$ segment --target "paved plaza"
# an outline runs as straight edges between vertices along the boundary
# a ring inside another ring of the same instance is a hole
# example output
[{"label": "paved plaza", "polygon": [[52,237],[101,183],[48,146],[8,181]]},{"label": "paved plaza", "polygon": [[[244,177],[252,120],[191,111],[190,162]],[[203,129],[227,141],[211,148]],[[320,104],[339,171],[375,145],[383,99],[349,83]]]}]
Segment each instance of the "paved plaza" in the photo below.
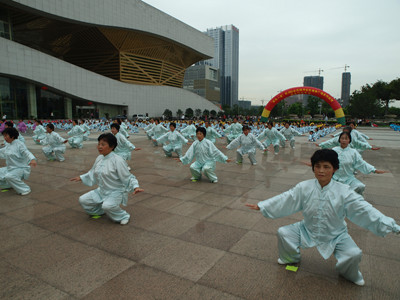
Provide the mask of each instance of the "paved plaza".
[{"label": "paved plaza", "polygon": [[[164,156],[161,146],[155,148],[142,131],[130,137],[130,141],[143,150],[133,152],[129,165],[145,192],[130,196],[126,210],[131,214],[131,222],[125,226],[114,223],[107,218],[90,219],[78,203],[79,196],[93,188],[68,180],[89,170],[98,154],[96,149],[98,133],[93,133],[82,149],[71,149],[68,145],[64,163],[46,161],[40,147],[27,135],[27,146],[38,159],[38,166],[32,170],[28,183],[33,191],[27,196],[19,196],[12,190],[0,193],[0,299],[274,299],[400,299],[400,236],[391,234],[384,238],[378,237],[348,221],[349,232],[363,252],[361,268],[366,284],[360,287],[340,277],[335,270],[334,256],[325,261],[315,248],[302,250],[302,259],[297,272],[290,271],[277,263],[277,228],[303,219],[300,213],[276,220],[265,219],[260,213],[246,208],[245,203],[256,203],[290,189],[299,182],[314,177],[311,168],[303,165],[318,148],[305,137],[298,137],[295,151],[285,147],[278,155],[257,153],[258,164],[252,167],[246,156],[242,165],[217,163],[218,184],[211,184],[207,180],[191,183],[189,167]],[[366,185],[365,199],[400,224],[400,134],[388,128],[360,128],[373,139],[370,143],[383,148],[378,151],[366,151],[362,157],[378,169],[389,170],[387,174],[357,175]],[[236,158],[235,150],[225,150],[225,140],[217,140],[217,146],[232,159]],[[0,159],[0,166],[5,166],[5,161]],[[66,138],[66,132],[59,133]]]}]

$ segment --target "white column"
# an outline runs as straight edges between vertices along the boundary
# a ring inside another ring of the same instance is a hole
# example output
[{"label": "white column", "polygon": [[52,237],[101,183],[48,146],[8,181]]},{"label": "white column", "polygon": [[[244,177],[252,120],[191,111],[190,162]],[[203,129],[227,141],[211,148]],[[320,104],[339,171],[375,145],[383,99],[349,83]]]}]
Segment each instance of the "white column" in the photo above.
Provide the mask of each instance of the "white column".
[{"label": "white column", "polygon": [[27,90],[28,108],[28,117],[31,118],[37,118],[37,107],[36,94],[36,90],[35,85],[31,83],[27,83]]},{"label": "white column", "polygon": [[64,102],[65,118],[70,119],[72,119],[72,100],[69,98],[65,98]]}]

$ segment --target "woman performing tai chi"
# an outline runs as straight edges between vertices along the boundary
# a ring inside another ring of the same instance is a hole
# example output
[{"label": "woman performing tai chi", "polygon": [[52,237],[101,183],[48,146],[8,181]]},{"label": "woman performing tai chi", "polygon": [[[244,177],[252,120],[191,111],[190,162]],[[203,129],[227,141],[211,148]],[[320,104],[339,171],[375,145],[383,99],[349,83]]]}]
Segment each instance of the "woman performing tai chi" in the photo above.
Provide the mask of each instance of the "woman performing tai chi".
[{"label": "woman performing tai chi", "polygon": [[145,191],[140,188],[137,180],[135,176],[129,172],[127,163],[123,158],[113,152],[117,144],[117,140],[115,136],[110,133],[99,135],[97,148],[100,155],[97,158],[91,170],[87,173],[69,180],[77,182],[81,181],[88,186],[98,185],[98,188],[83,195],[79,198],[79,202],[88,215],[93,218],[97,218],[105,214],[115,222],[125,225],[130,221],[130,214],[120,207],[121,204],[126,206],[129,192],[134,194]]},{"label": "woman performing tai chi", "polygon": [[355,192],[347,185],[332,180],[332,176],[339,169],[339,160],[336,152],[328,149],[322,149],[315,152],[311,158],[312,169],[316,178],[301,182],[293,188],[286,192],[255,204],[246,204],[250,209],[259,210],[265,217],[274,219],[287,216],[302,211],[305,220],[278,228],[278,249],[279,253],[278,264],[298,263],[301,259],[300,248],[307,248],[316,247],[323,258],[328,259],[333,253],[337,261],[336,268],[341,276],[361,286],[365,284],[363,277],[359,269],[362,253],[349,234],[346,223],[345,218],[379,236],[384,236],[389,233],[400,233],[400,227],[393,219],[384,215],[365,200],[362,196]]},{"label": "woman performing tai chi", "polygon": [[63,138],[60,135],[54,131],[54,125],[50,123],[46,125],[46,129],[47,133],[43,140],[39,140],[39,144],[46,145],[42,150],[47,159],[47,160],[54,161],[55,159],[61,162],[65,161],[65,159],[63,155],[61,155],[65,153],[66,147],[67,146],[63,145],[69,141]]},{"label": "woman performing tai chi", "polygon": [[180,158],[182,155],[182,148],[183,144],[188,144],[188,140],[180,133],[176,130],[176,123],[172,122],[171,122],[169,126],[170,127],[170,131],[160,137],[156,140],[154,139],[153,141],[158,143],[159,144],[163,144],[167,142],[168,141],[169,143],[163,146],[163,151],[164,149],[165,156],[170,157],[172,156],[172,152],[175,152]]},{"label": "woman performing tai chi", "polygon": [[365,185],[355,177],[354,173],[358,170],[365,174],[375,173],[378,174],[388,173],[388,171],[378,170],[375,167],[364,161],[358,151],[350,147],[352,139],[351,135],[347,132],[342,132],[338,139],[341,146],[335,147],[331,149],[338,153],[339,160],[340,166],[333,176],[334,180],[348,185],[356,192],[362,195],[365,189]]},{"label": "woman performing tai chi", "polygon": [[77,120],[73,120],[73,128],[67,133],[70,137],[68,140],[69,143],[72,148],[79,148],[79,149],[83,148],[83,144],[82,143],[83,141],[84,129],[79,125]]},{"label": "woman performing tai chi", "polygon": [[114,123],[109,127],[111,127],[111,131],[113,135],[117,138],[117,146],[114,150],[115,153],[122,157],[125,161],[131,160],[131,151],[136,150],[134,151],[138,151],[142,149],[136,147],[129,141],[127,139],[119,130],[120,130],[120,126],[118,123]]},{"label": "woman performing tai chi", "polygon": [[194,158],[197,158],[195,162],[191,164],[190,169],[192,176],[191,180],[195,182],[201,179],[202,171],[208,179],[209,179],[211,183],[217,183],[218,179],[215,172],[216,161],[224,163],[232,161],[225,155],[209,140],[205,139],[206,133],[206,129],[202,127],[198,127],[196,130],[196,134],[197,140],[192,144],[183,157],[174,159],[181,162],[185,165],[190,163]]},{"label": "woman performing tai chi", "polygon": [[228,149],[232,149],[240,147],[237,151],[237,159],[236,163],[241,164],[243,160],[243,155],[248,154],[248,156],[252,165],[256,165],[257,163],[255,156],[256,152],[256,147],[264,151],[267,151],[263,145],[254,135],[250,133],[251,130],[249,126],[245,125],[243,127],[243,134],[233,140],[226,148]]},{"label": "woman performing tai chi", "polygon": [[14,128],[7,128],[1,133],[8,144],[4,148],[0,149],[0,159],[6,159],[6,167],[0,168],[0,189],[4,189],[13,188],[18,194],[23,196],[28,195],[31,191],[30,187],[25,183],[24,184],[23,179],[28,179],[31,171],[31,167],[37,167],[36,159],[33,155],[22,142],[18,140],[18,131]]}]

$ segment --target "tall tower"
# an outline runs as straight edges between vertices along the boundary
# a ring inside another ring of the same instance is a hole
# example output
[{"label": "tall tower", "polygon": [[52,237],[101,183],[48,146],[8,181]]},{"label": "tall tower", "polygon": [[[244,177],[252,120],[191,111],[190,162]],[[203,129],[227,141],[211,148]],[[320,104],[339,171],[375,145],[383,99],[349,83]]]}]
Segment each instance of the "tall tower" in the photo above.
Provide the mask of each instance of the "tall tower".
[{"label": "tall tower", "polygon": [[343,73],[342,74],[342,83],[341,94],[342,106],[345,107],[349,105],[350,93],[351,77],[351,73],[349,72],[345,72]]},{"label": "tall tower", "polygon": [[232,107],[233,105],[238,104],[238,84],[239,62],[239,29],[232,25],[228,25],[215,28],[209,29],[204,33],[214,38],[214,57],[211,59],[199,62],[198,64],[204,64],[219,68],[220,80],[220,100],[221,105],[228,105]]},{"label": "tall tower", "polygon": [[[303,86],[306,86],[313,87],[323,90],[324,77],[322,76],[306,76],[304,77]],[[304,95],[303,98],[303,104],[305,107],[308,103],[308,95]]]}]

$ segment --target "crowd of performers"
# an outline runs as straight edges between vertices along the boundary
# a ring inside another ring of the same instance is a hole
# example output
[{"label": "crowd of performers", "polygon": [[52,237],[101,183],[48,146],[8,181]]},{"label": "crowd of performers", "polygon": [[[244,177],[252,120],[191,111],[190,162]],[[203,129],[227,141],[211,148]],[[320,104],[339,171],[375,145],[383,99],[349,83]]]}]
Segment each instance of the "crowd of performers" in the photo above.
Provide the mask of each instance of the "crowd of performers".
[{"label": "crowd of performers", "polygon": [[[342,276],[358,285],[364,285],[364,280],[359,268],[361,251],[347,232],[345,217],[358,225],[382,237],[391,232],[399,234],[400,228],[393,219],[382,214],[362,198],[366,186],[356,178],[357,172],[382,174],[388,172],[376,169],[362,158],[363,151],[380,149],[369,144],[369,137],[355,129],[355,123],[350,123],[337,133],[338,126],[307,124],[284,124],[239,122],[235,117],[232,122],[188,121],[161,121],[157,119],[144,122],[89,120],[31,122],[25,123],[21,120],[16,124],[4,120],[0,125],[4,143],[0,149],[0,159],[6,159],[6,167],[0,168],[0,189],[12,188],[18,195],[28,195],[32,189],[23,181],[29,178],[31,167],[37,166],[36,157],[27,149],[23,135],[30,129],[34,143],[43,146],[42,151],[47,160],[63,162],[67,142],[71,148],[81,149],[91,132],[102,132],[97,139],[97,149],[99,153],[90,171],[70,180],[97,188],[79,197],[79,202],[87,214],[93,218],[98,218],[105,214],[113,221],[122,225],[129,224],[130,214],[120,207],[127,204],[128,194],[143,192],[127,163],[131,158],[131,152],[140,150],[129,141],[130,135],[143,130],[154,147],[162,146],[165,156],[169,158],[176,154],[175,160],[185,165],[190,163],[191,181],[200,181],[203,175],[212,183],[217,183],[216,162],[227,163],[232,161],[215,144],[217,139],[226,138],[226,150],[236,150],[236,163],[241,165],[246,154],[252,165],[256,165],[256,149],[266,153],[270,151],[278,155],[281,147],[295,148],[295,137],[308,135],[308,141],[314,142],[323,137],[331,135],[331,139],[314,145],[323,148],[314,153],[309,164],[316,178],[301,182],[288,191],[256,204],[246,204],[250,209],[260,210],[265,217],[272,219],[286,216],[302,211],[305,220],[279,228],[278,235],[279,264],[297,263],[301,259],[300,248],[316,247],[325,260],[334,254],[337,260],[336,268]],[[64,138],[56,131],[66,130],[69,138]],[[190,145],[185,154],[182,150],[183,145]]]}]

